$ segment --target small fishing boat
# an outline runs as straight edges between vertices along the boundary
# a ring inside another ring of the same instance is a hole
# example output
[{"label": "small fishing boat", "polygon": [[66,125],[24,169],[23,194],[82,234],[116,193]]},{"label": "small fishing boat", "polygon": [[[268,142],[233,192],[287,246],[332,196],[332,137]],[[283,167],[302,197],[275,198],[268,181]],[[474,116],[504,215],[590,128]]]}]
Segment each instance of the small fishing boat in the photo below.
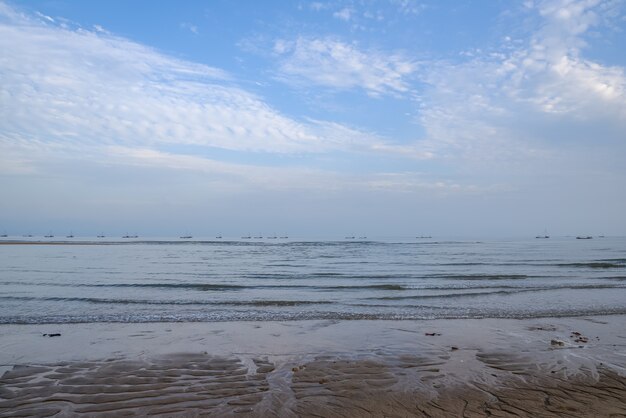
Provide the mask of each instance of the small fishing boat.
[{"label": "small fishing boat", "polygon": [[539,239],[546,239],[550,238],[549,234],[547,233],[547,229],[544,229],[544,230],[543,234],[538,235],[534,238]]}]

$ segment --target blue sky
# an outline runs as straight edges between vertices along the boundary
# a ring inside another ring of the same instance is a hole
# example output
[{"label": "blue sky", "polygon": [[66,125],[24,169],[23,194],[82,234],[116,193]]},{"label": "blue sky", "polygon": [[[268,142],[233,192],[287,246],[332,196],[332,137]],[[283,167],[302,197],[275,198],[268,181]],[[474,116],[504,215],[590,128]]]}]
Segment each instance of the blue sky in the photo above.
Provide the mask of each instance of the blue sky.
[{"label": "blue sky", "polygon": [[469,1],[209,1],[42,1],[0,2],[0,231],[11,233],[138,233],[144,235],[277,233],[298,236],[340,237],[345,235],[532,236],[546,228],[554,234],[626,234],[626,73],[626,6],[622,0]]}]

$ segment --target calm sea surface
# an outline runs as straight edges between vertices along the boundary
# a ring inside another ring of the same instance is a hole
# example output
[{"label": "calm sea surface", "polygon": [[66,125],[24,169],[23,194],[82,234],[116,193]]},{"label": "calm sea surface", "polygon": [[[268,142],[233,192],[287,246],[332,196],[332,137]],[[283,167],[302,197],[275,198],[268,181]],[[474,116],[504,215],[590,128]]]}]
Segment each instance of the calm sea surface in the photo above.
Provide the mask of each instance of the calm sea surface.
[{"label": "calm sea surface", "polygon": [[481,318],[486,317],[518,318],[626,313],[626,238],[607,237],[584,240],[571,238],[483,241],[450,241],[431,239],[368,241],[349,240],[339,241],[255,240],[231,241],[145,241],[99,242],[95,245],[0,245],[0,323],[144,322],[161,321],[227,321],[250,320]]}]

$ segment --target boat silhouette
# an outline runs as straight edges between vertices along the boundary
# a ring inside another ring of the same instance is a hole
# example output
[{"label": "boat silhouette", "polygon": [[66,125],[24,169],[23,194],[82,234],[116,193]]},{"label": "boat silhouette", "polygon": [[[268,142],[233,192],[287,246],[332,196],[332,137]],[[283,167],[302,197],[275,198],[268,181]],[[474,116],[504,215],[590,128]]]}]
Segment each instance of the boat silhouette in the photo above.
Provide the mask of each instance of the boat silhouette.
[{"label": "boat silhouette", "polygon": [[538,235],[534,238],[539,239],[546,239],[550,238],[549,234],[547,233],[547,229],[544,229],[544,230],[543,234]]}]

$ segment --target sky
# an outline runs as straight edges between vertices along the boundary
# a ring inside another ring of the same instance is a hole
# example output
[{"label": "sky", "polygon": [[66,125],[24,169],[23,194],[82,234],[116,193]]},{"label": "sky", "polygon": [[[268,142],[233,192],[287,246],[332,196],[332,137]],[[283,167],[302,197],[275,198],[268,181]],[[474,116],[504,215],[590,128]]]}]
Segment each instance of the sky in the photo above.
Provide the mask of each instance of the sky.
[{"label": "sky", "polygon": [[143,236],[275,234],[304,237],[383,236],[531,237],[546,230],[553,235],[626,235],[626,5],[624,0],[262,1],[33,0],[0,2],[0,234],[138,234]]}]

